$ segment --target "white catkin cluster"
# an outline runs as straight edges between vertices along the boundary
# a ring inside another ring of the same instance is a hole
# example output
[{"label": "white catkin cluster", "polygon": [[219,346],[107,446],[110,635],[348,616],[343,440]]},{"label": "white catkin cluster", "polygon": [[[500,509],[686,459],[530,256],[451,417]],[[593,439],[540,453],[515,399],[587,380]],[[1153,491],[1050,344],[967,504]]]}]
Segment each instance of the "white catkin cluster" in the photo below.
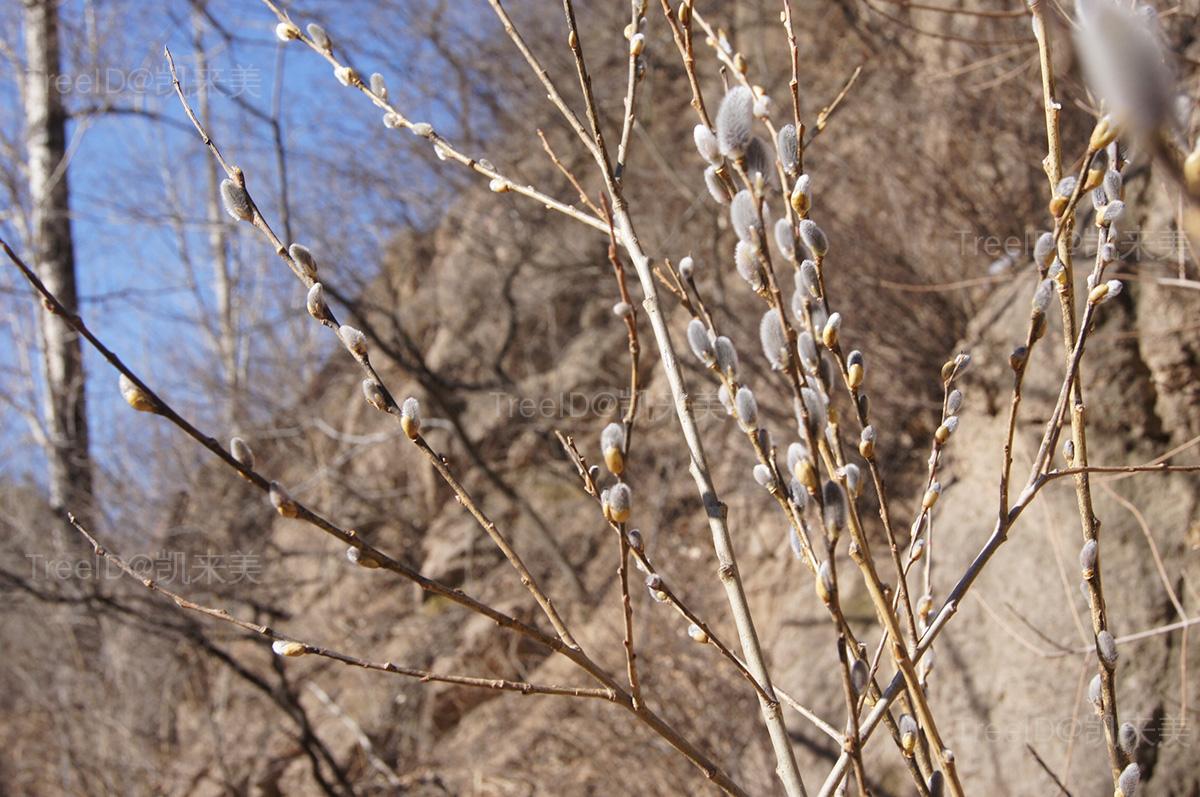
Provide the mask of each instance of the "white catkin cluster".
[{"label": "white catkin cluster", "polygon": [[721,154],[729,158],[738,159],[743,157],[753,138],[753,120],[754,98],[750,89],[743,86],[735,86],[729,90],[721,102],[716,119],[717,137]]}]

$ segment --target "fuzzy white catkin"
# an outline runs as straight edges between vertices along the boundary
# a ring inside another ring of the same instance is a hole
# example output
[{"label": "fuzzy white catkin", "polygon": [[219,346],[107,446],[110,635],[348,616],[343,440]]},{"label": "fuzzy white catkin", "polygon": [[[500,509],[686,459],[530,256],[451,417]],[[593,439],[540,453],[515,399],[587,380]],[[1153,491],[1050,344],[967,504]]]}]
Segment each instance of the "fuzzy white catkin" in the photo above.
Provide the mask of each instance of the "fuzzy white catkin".
[{"label": "fuzzy white catkin", "polygon": [[1055,246],[1054,235],[1048,231],[1040,235],[1035,244],[1034,249],[1034,259],[1036,264],[1042,269],[1048,268],[1055,254]]},{"label": "fuzzy white catkin", "polygon": [[292,22],[279,22],[275,28],[275,33],[278,39],[283,42],[287,42],[299,38],[300,34],[300,30]]},{"label": "fuzzy white catkin", "polygon": [[749,241],[740,240],[735,247],[734,257],[736,269],[739,275],[749,284],[751,288],[757,291],[763,286],[761,271],[758,264],[758,248]]},{"label": "fuzzy white catkin", "polygon": [[731,223],[739,240],[746,241],[751,240],[751,230],[757,228],[759,223],[758,211],[753,195],[746,189],[742,189],[733,198],[730,208]]},{"label": "fuzzy white catkin", "polygon": [[758,405],[753,393],[748,387],[740,387],[735,396],[735,406],[740,424],[744,430],[749,431],[757,428],[758,420]]},{"label": "fuzzy white catkin", "polygon": [[230,444],[230,453],[237,462],[248,469],[253,470],[255,463],[255,457],[253,452],[249,445],[240,437],[233,437]]},{"label": "fuzzy white catkin", "polygon": [[1081,571],[1085,577],[1090,577],[1095,567],[1097,559],[1098,547],[1096,540],[1088,540],[1082,547],[1080,552],[1079,559]]},{"label": "fuzzy white catkin", "polygon": [[309,249],[301,244],[293,243],[289,248],[289,254],[305,278],[313,282],[318,281],[318,273],[317,264],[315,258]]},{"label": "fuzzy white catkin", "polygon": [[315,282],[309,289],[306,298],[306,308],[312,317],[319,321],[325,321],[329,316],[329,311],[324,296],[324,290],[321,283]]},{"label": "fuzzy white catkin", "polygon": [[722,161],[721,151],[715,134],[705,124],[697,124],[694,129],[693,136],[697,151],[706,162],[715,166]]},{"label": "fuzzy white catkin", "polygon": [[716,119],[717,137],[720,150],[723,155],[733,158],[740,158],[752,139],[754,98],[750,89],[743,86],[735,86],[727,92],[720,105]]},{"label": "fuzzy white catkin", "polygon": [[1113,200],[1106,205],[1100,215],[1100,222],[1105,225],[1110,225],[1118,223],[1124,215],[1126,210],[1126,206],[1124,202],[1120,200]]},{"label": "fuzzy white catkin", "polygon": [[753,473],[755,480],[760,486],[770,489],[774,486],[775,480],[771,470],[768,466],[760,463],[754,466]]},{"label": "fuzzy white catkin", "polygon": [[309,36],[317,46],[326,51],[330,51],[332,46],[331,41],[324,28],[315,23],[309,23],[306,27]]},{"label": "fuzzy white catkin", "polygon": [[1075,189],[1078,184],[1078,177],[1071,175],[1061,179],[1057,184],[1055,190],[1056,196],[1063,198],[1068,198],[1073,194]]},{"label": "fuzzy white catkin", "polygon": [[737,352],[730,339],[724,336],[718,336],[714,343],[715,355],[717,367],[724,373],[735,375],[738,369],[739,362]]},{"label": "fuzzy white catkin", "polygon": [[861,471],[856,464],[850,463],[845,465],[843,470],[845,477],[846,486],[847,490],[852,497],[856,498],[860,495],[862,486]]},{"label": "fuzzy white catkin", "polygon": [[681,259],[678,265],[678,270],[682,278],[686,280],[690,280],[693,278],[695,265],[694,260],[691,256],[686,256]]},{"label": "fuzzy white catkin", "polygon": [[386,397],[380,384],[374,380],[369,378],[363,380],[361,387],[365,400],[373,407],[382,412],[388,412],[388,407]]},{"label": "fuzzy white catkin", "polygon": [[729,199],[724,185],[719,177],[715,166],[710,166],[705,170],[704,175],[706,187],[713,198],[717,203],[723,205],[728,203]]},{"label": "fuzzy white catkin", "polygon": [[792,226],[789,220],[785,218],[781,218],[776,223],[774,227],[774,233],[777,246],[786,259],[791,260],[795,259],[794,239]]},{"label": "fuzzy white catkin", "polygon": [[869,668],[864,660],[856,658],[851,667],[851,677],[852,685],[857,693],[862,693],[866,686],[869,678]]},{"label": "fuzzy white catkin", "polygon": [[693,318],[687,328],[687,337],[690,347],[697,358],[707,365],[715,362],[715,351],[707,329],[702,320]]},{"label": "fuzzy white catkin", "polygon": [[1115,667],[1118,657],[1118,652],[1115,640],[1112,634],[1106,628],[1098,634],[1096,639],[1097,649],[1102,660],[1109,668]]},{"label": "fuzzy white catkin", "polygon": [[796,126],[790,123],[779,129],[776,139],[778,153],[781,165],[788,174],[794,174],[797,168],[798,158],[798,144]]},{"label": "fuzzy white catkin", "polygon": [[801,238],[804,244],[817,260],[824,257],[828,250],[828,241],[824,233],[816,223],[809,219],[804,219],[799,226]]},{"label": "fuzzy white catkin", "polygon": [[1120,791],[1121,797],[1134,797],[1140,782],[1140,766],[1136,763],[1132,763],[1123,769],[1118,778],[1118,787]]},{"label": "fuzzy white catkin", "polygon": [[789,445],[787,452],[787,462],[789,472],[794,472],[797,465],[802,461],[808,459],[808,449],[802,442],[794,442]]},{"label": "fuzzy white catkin", "polygon": [[798,213],[806,212],[811,205],[812,200],[811,185],[811,177],[807,174],[801,174],[795,179],[789,199],[791,203]]},{"label": "fuzzy white catkin", "polygon": [[718,399],[725,411],[727,415],[733,415],[734,411],[733,401],[730,395],[728,388],[724,383],[718,389]]},{"label": "fuzzy white catkin", "polygon": [[602,452],[614,451],[624,451],[625,441],[625,431],[621,423],[609,423],[602,431],[601,436],[601,448]]},{"label": "fuzzy white catkin", "polygon": [[[630,487],[625,482],[620,482],[615,485],[608,491],[607,502],[610,512],[614,518],[627,518],[631,509],[632,501],[632,495]],[[617,522],[623,522],[622,519]]]},{"label": "fuzzy white catkin", "polygon": [[816,373],[819,366],[820,358],[813,338],[807,330],[800,332],[798,339],[798,352],[802,363],[810,373]]},{"label": "fuzzy white catkin", "polygon": [[772,308],[765,313],[760,322],[760,340],[764,353],[773,370],[782,370],[786,365],[788,351],[786,338],[782,327],[778,309]]},{"label": "fuzzy white catkin", "polygon": [[1106,197],[1109,201],[1115,201],[1123,198],[1123,178],[1121,173],[1114,169],[1110,169],[1106,172],[1103,182],[1103,190]]},{"label": "fuzzy white catkin", "polygon": [[799,269],[796,274],[796,288],[814,298],[819,298],[819,285],[818,274],[815,262],[806,258],[801,264]]},{"label": "fuzzy white catkin", "polygon": [[382,74],[376,72],[371,75],[369,81],[371,92],[381,99],[386,100],[388,95],[388,91],[385,80]]},{"label": "fuzzy white catkin", "polygon": [[621,301],[614,304],[612,310],[615,316],[622,319],[631,315],[633,308],[628,302]]},{"label": "fuzzy white catkin", "polygon": [[224,208],[231,217],[238,220],[249,221],[253,218],[253,209],[248,195],[245,189],[230,179],[226,178],[220,183],[220,192]]},{"label": "fuzzy white catkin", "polygon": [[357,357],[362,358],[367,357],[367,344],[365,335],[357,329],[348,325],[342,325],[338,331],[339,336],[346,348]]}]

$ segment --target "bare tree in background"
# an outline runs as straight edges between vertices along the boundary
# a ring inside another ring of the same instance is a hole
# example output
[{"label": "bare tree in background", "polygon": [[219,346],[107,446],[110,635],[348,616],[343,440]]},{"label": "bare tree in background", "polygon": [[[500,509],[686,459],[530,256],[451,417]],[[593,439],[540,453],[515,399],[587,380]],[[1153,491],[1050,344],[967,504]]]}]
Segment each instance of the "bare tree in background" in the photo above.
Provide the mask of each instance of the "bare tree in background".
[{"label": "bare tree in background", "polygon": [[[26,117],[26,141],[32,216],[30,250],[36,253],[36,268],[42,280],[55,291],[72,313],[78,308],[74,252],[70,217],[66,141],[66,115],[60,94],[54,89],[54,79],[61,67],[57,0],[27,0],[25,7],[25,36],[28,68],[25,105]],[[45,448],[50,470],[50,501],[56,512],[68,507],[85,509],[91,506],[92,472],[89,450],[83,361],[79,337],[67,323],[53,315],[42,315],[40,320],[43,343],[43,374],[45,382]]]}]

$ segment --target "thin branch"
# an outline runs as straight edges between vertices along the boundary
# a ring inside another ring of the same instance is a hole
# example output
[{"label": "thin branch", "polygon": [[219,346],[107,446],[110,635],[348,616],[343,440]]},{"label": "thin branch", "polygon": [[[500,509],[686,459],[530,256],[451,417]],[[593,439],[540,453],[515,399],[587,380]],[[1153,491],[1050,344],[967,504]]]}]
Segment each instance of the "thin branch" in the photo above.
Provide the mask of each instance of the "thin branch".
[{"label": "thin branch", "polygon": [[96,553],[151,591],[156,592],[170,599],[182,610],[195,612],[224,622],[261,637],[274,641],[299,645],[289,655],[314,655],[356,667],[401,675],[427,682],[438,682],[493,690],[518,692],[525,695],[536,694],[602,699],[611,702],[616,701],[616,694],[612,689],[567,687],[555,685],[541,685],[528,682],[442,674],[387,662],[372,661],[287,636],[268,626],[240,619],[224,609],[217,609],[194,602],[156,582],[139,574],[119,556],[103,547],[73,515],[69,515],[69,522],[88,542]]}]

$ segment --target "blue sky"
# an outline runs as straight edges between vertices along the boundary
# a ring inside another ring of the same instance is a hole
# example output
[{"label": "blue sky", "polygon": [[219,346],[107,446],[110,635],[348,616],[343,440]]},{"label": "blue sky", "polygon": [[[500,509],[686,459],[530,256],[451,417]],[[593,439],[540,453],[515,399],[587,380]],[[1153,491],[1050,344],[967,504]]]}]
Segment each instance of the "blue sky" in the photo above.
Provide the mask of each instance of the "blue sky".
[{"label": "blue sky", "polygon": [[[162,48],[171,47],[186,86],[204,79],[211,88],[212,134],[229,160],[244,167],[252,192],[270,220],[279,219],[278,174],[270,127],[254,114],[271,115],[277,89],[279,116],[288,155],[290,207],[297,239],[314,247],[345,289],[373,273],[391,236],[410,225],[429,226],[437,218],[437,182],[424,159],[415,157],[411,135],[385,132],[376,110],[361,96],[338,85],[326,63],[301,44],[280,44],[273,34],[275,19],[263,5],[236,0],[211,2],[212,16],[233,39],[226,42],[209,21],[201,24],[210,72],[197,74],[192,16],[185,2],[93,4],[69,0],[63,4],[64,66],[56,84],[73,112],[104,105],[110,112],[72,119],[69,129],[73,227],[83,314],[94,331],[177,406],[203,423],[218,419],[211,395],[197,386],[216,367],[214,351],[198,328],[214,305],[204,217],[208,170],[216,169],[172,92]],[[436,93],[427,93],[437,58],[410,27],[419,2],[389,4],[320,4],[323,23],[363,74],[381,70],[411,117],[427,118],[453,136],[453,119]],[[241,322],[248,335],[265,343],[270,337],[252,333],[259,327],[319,358],[333,345],[302,316],[303,293],[260,237],[224,218],[243,277],[239,292],[248,302]],[[104,468],[137,478],[131,463],[160,437],[119,401],[113,372],[88,351],[89,407],[94,452]],[[0,374],[27,409],[29,365],[21,360],[31,344],[36,307],[8,267],[0,272],[0,309],[8,321],[0,331]],[[43,482],[45,466],[21,415],[6,409],[0,427],[0,478]],[[0,74],[0,129],[9,140],[19,141],[22,119],[15,74]],[[19,3],[0,11],[1,35],[22,54]],[[0,214],[3,237],[24,248],[18,212]],[[302,10],[292,9],[301,25],[312,19]],[[190,274],[183,253],[196,258]]]}]

